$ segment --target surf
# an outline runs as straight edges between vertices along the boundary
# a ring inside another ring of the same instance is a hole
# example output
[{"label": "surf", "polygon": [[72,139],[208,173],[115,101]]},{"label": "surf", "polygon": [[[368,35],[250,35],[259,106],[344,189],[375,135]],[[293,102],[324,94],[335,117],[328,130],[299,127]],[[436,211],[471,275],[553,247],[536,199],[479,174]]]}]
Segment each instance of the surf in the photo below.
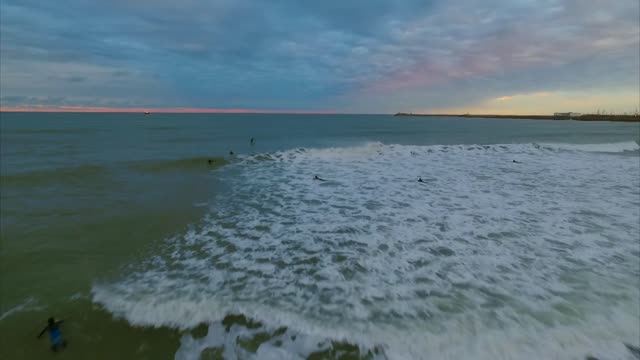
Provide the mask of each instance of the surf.
[{"label": "surf", "polygon": [[[633,343],[640,333],[637,306],[640,295],[633,279],[640,275],[637,241],[640,193],[636,185],[640,170],[636,156],[614,156],[621,151],[636,151],[628,144],[605,147],[568,148],[539,144],[451,145],[404,145],[375,142],[349,147],[292,149],[265,154],[243,156],[216,171],[217,178],[228,186],[228,190],[215,196],[205,217],[188,231],[165,240],[150,257],[132,265],[119,279],[94,283],[91,300],[135,326],[164,326],[189,331],[205,324],[208,336],[184,335],[176,358],[196,358],[206,349],[245,358],[275,356],[305,357],[317,352],[350,351],[365,356],[396,358],[528,358],[538,356],[543,348],[549,357],[583,357],[585,352],[623,355],[625,341]],[[227,327],[223,324],[233,315],[248,319]],[[240,345],[236,338],[245,339],[250,345]],[[327,181],[312,181],[316,174]]]}]

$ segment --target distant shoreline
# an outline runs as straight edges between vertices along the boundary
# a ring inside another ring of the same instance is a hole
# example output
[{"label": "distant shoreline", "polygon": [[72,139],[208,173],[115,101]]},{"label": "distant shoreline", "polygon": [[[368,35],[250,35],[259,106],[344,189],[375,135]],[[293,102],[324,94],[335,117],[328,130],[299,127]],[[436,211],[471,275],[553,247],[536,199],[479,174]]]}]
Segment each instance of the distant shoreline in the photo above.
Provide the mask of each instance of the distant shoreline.
[{"label": "distant shoreline", "polygon": [[587,114],[576,116],[535,115],[494,115],[472,114],[418,114],[401,112],[393,115],[396,116],[437,117],[451,117],[474,118],[487,118],[510,119],[521,119],[544,120],[565,120],[588,121],[604,121],[627,122],[640,122],[640,115],[614,115],[592,114]]}]

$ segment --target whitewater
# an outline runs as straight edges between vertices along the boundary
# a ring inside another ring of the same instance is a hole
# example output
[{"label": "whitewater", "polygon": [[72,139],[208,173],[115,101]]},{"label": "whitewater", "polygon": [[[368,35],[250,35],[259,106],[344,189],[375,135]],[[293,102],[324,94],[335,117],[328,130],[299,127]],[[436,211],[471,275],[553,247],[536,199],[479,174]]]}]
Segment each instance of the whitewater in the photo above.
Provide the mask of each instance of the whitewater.
[{"label": "whitewater", "polygon": [[529,143],[525,144],[412,146],[373,142],[351,147],[301,148],[238,157],[214,172],[227,188],[210,200],[207,215],[185,233],[167,239],[144,260],[131,264],[125,276],[93,284],[92,300],[135,326],[171,327],[184,330],[206,326],[205,334],[184,334],[175,359],[197,359],[212,350],[230,359],[299,359],[314,354],[356,353],[369,358],[408,359],[535,359],[583,359],[588,353],[601,359],[632,359],[623,343],[636,345],[640,336],[640,249],[640,201],[638,144],[634,142],[595,144]]}]

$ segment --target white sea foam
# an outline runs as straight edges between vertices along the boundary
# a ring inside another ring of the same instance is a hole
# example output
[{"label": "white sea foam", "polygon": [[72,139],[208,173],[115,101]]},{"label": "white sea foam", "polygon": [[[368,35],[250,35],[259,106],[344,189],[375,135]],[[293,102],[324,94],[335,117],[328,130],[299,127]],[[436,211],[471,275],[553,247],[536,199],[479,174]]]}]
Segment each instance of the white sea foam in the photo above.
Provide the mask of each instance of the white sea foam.
[{"label": "white sea foam", "polygon": [[23,302],[12,307],[0,314],[0,321],[16,313],[44,309],[43,305],[38,305],[38,301],[33,297],[29,297],[23,301]]},{"label": "white sea foam", "polygon": [[[622,342],[636,343],[640,333],[639,247],[640,225],[640,167],[637,156],[613,156],[607,153],[634,149],[629,144],[574,148],[546,144],[407,146],[373,143],[351,148],[303,149],[246,157],[222,170],[221,175],[231,186],[231,191],[215,197],[210,213],[200,226],[168,241],[155,257],[135,266],[135,270],[116,282],[95,284],[92,299],[135,325],[168,326],[185,329],[209,322],[209,335],[200,340],[185,335],[176,358],[197,358],[204,348],[222,347],[226,358],[298,358],[318,350],[310,345],[331,339],[359,344],[365,352],[380,345],[388,358],[490,358],[494,359],[583,358],[588,352],[604,359],[621,359],[629,355]],[[287,335],[296,334],[297,343],[274,338],[263,342],[255,353],[239,347],[232,339],[252,336],[256,330],[239,327],[223,334],[219,323],[229,313],[239,313],[263,322],[262,330],[287,326]],[[316,174],[327,181],[312,180]]]},{"label": "white sea foam", "polygon": [[636,151],[640,150],[640,145],[636,142],[630,141],[628,142],[607,143],[591,144],[576,144],[562,143],[552,144],[554,143],[541,144],[541,145],[549,147],[556,149],[567,150],[581,151],[592,152],[610,152],[612,153],[630,151]]},{"label": "white sea foam", "polygon": [[[360,354],[370,354],[372,359],[464,359],[468,358],[481,359],[584,359],[587,354],[602,360],[613,359],[636,359],[625,346],[622,339],[632,343],[637,340],[622,332],[622,328],[635,326],[634,319],[626,314],[613,314],[612,316],[600,318],[587,316],[587,320],[578,326],[557,326],[550,328],[534,324],[528,324],[508,332],[496,330],[479,331],[468,327],[464,324],[446,323],[446,330],[438,334],[417,331],[413,332],[394,332],[382,334],[380,352],[374,352],[372,345],[361,346]],[[233,324],[227,332],[221,322],[210,325],[206,337],[196,338],[189,334],[183,336],[175,358],[180,360],[199,359],[204,349],[220,349],[225,359],[305,359],[310,354],[325,351],[333,347],[328,339],[337,338],[330,335],[319,336],[313,333],[314,329],[308,329],[301,331],[291,329],[275,335],[261,343],[256,352],[251,352],[238,345],[239,341],[255,338],[256,334],[265,332],[264,328],[251,329]],[[349,340],[356,342],[361,335],[354,333]],[[363,344],[370,344],[372,339],[366,339]]]}]

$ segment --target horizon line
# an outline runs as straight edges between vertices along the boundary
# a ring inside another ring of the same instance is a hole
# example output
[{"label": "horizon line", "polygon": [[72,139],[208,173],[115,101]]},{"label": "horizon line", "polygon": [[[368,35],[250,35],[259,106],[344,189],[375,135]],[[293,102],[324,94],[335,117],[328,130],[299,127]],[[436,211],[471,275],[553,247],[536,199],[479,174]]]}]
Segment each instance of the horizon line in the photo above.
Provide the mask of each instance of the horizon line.
[{"label": "horizon line", "polygon": [[129,108],[105,107],[73,106],[0,106],[0,112],[37,112],[60,113],[150,113],[183,113],[236,114],[338,114],[333,110],[284,110],[262,109],[240,109],[236,108],[232,109],[218,108],[184,108],[180,107],[172,108],[135,107]]}]

